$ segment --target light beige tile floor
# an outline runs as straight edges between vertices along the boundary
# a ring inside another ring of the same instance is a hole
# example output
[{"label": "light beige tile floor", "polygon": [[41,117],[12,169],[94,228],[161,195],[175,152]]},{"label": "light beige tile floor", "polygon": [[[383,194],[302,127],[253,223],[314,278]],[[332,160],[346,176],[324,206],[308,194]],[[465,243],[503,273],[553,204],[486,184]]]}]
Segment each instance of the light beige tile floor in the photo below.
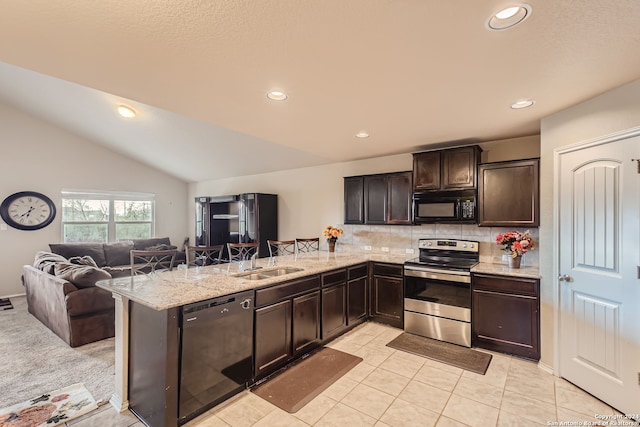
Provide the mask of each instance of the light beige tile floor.
[{"label": "light beige tile floor", "polygon": [[[557,422],[595,422],[594,414],[613,414],[617,412],[602,402],[569,383],[538,368],[537,364],[523,359],[495,353],[486,375],[480,375],[431,360],[385,347],[387,343],[403,331],[369,321],[330,343],[331,347],[360,356],[365,360],[295,414],[289,414],[247,391],[242,393],[186,424],[186,427],[249,426],[345,426],[349,427],[370,426],[382,427],[411,426],[547,426]],[[103,405],[96,411],[67,425],[75,427],[117,427],[144,426],[129,411],[119,414],[108,405]]]}]

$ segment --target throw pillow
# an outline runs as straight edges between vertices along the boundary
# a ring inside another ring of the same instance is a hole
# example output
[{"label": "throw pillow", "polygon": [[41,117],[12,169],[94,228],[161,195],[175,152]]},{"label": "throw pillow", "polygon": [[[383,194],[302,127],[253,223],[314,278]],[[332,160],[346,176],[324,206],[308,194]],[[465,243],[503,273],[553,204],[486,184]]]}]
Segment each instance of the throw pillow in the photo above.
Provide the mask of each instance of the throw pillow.
[{"label": "throw pillow", "polygon": [[130,251],[134,249],[133,241],[120,241],[122,242],[108,243],[103,244],[103,248],[105,253],[107,264],[109,266],[130,265]]},{"label": "throw pillow", "polygon": [[134,246],[134,250],[145,250],[146,247],[162,244],[170,245],[171,243],[169,237],[163,237],[161,238],[137,239],[132,239]]},{"label": "throw pillow", "polygon": [[73,264],[82,265],[86,265],[96,267],[98,267],[96,263],[91,256],[75,256],[77,257],[73,257],[69,258],[69,262]]},{"label": "throw pillow", "polygon": [[33,266],[38,269],[48,274],[54,274],[54,268],[55,264],[62,262],[67,262],[66,258],[60,255],[49,252],[43,251],[38,251],[35,256],[34,262]]},{"label": "throw pillow", "polygon": [[108,272],[100,268],[86,265],[81,265],[69,263],[59,263],[55,265],[55,275],[74,284],[77,288],[84,288],[93,287],[97,281],[111,279],[112,277]]},{"label": "throw pillow", "polygon": [[49,246],[52,252],[64,256],[66,259],[77,256],[91,256],[99,267],[106,265],[106,260],[102,243],[50,243]]}]

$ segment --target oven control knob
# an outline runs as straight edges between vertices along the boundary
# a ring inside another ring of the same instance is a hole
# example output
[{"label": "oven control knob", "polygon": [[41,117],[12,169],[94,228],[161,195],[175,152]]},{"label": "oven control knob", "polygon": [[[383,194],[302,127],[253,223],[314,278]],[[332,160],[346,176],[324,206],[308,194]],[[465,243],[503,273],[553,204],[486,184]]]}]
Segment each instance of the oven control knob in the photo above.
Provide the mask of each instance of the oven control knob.
[{"label": "oven control knob", "polygon": [[474,244],[470,244],[470,248],[474,248]]},{"label": "oven control knob", "polygon": [[463,244],[463,248],[467,248],[467,244]]},{"label": "oven control knob", "polygon": [[432,242],[427,242],[427,246],[432,246]]}]

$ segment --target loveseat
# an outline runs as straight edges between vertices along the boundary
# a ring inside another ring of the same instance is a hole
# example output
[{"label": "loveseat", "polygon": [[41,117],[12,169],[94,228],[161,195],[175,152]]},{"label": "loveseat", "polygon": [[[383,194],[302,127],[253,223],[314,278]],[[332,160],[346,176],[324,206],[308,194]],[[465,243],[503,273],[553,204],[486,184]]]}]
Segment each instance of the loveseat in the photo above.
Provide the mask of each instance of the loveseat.
[{"label": "loveseat", "polygon": [[[74,243],[50,244],[50,252],[41,251],[36,254],[33,265],[25,265],[23,269],[23,282],[27,296],[28,311],[69,345],[75,347],[115,336],[115,303],[110,292],[106,291],[95,286],[96,281],[130,275],[130,251],[134,249],[139,250],[151,250],[174,249],[168,238],[152,238],[105,244],[99,243]],[[185,261],[185,253],[179,250],[176,259],[176,265]]]}]

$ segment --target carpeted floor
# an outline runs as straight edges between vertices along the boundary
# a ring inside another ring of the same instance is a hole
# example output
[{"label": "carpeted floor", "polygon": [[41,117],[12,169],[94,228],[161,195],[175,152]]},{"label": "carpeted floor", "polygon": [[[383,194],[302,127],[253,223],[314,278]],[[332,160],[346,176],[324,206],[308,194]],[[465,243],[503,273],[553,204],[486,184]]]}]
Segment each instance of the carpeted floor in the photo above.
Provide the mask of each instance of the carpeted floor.
[{"label": "carpeted floor", "polygon": [[15,309],[0,312],[0,408],[9,406],[31,398],[35,395],[77,383],[83,383],[98,403],[106,403],[114,392],[115,366],[114,338],[75,348],[70,347],[28,312],[25,297],[10,298]]}]

